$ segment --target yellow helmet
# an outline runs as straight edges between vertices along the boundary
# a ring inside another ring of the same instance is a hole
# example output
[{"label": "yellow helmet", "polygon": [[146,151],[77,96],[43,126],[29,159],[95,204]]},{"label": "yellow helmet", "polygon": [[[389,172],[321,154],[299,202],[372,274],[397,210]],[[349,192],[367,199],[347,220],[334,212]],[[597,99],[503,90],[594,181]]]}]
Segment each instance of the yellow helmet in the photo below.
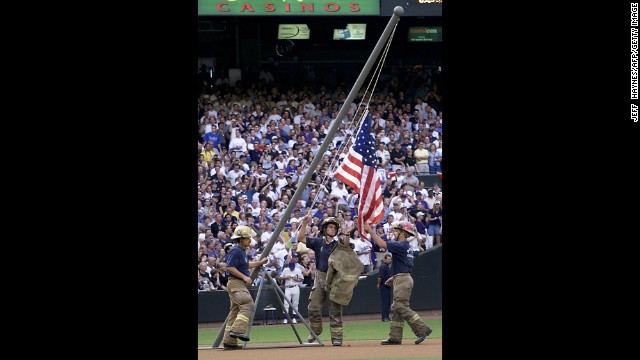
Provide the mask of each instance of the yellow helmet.
[{"label": "yellow helmet", "polygon": [[251,238],[257,236],[256,232],[247,226],[243,226],[241,225],[236,227],[232,236],[231,237],[232,240],[236,240],[242,238]]}]

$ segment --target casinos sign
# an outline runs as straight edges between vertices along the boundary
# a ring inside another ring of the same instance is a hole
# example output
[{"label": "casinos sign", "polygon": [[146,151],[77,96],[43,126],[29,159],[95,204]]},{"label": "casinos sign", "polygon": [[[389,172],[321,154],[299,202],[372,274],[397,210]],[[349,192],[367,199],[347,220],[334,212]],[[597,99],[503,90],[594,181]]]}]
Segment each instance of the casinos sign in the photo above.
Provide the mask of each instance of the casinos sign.
[{"label": "casinos sign", "polygon": [[199,16],[214,15],[250,16],[253,15],[276,15],[280,16],[287,15],[307,16],[320,15],[324,16],[331,15],[380,15],[380,5],[379,0],[278,0],[269,1],[248,0],[198,0],[198,12]]}]

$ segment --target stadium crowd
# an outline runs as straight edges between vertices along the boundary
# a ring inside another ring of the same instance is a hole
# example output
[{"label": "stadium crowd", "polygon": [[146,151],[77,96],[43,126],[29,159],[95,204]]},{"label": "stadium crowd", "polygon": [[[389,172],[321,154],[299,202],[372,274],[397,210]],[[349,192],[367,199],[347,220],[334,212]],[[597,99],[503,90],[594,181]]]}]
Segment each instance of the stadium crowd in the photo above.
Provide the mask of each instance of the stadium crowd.
[{"label": "stadium crowd", "polygon": [[[302,85],[297,88],[286,88],[277,82],[269,72],[260,72],[260,80],[245,86],[241,81],[232,87],[224,76],[213,79],[202,73],[202,90],[198,100],[198,291],[226,290],[227,278],[225,259],[232,243],[230,238],[238,225],[250,226],[257,234],[249,253],[255,260],[259,258],[307,171],[313,173],[284,228],[270,252],[269,262],[262,268],[276,277],[294,261],[305,276],[301,286],[313,286],[315,253],[296,242],[297,229],[301,219],[310,212],[314,222],[308,226],[307,236],[319,236],[318,224],[327,217],[336,217],[342,224],[339,237],[355,227],[359,198],[355,191],[333,177],[333,172],[349,151],[347,144],[356,134],[361,102],[368,107],[376,140],[376,154],[384,199],[384,220],[376,226],[378,234],[385,240],[392,236],[391,223],[395,221],[409,221],[414,224],[419,235],[410,240],[414,251],[424,251],[442,242],[442,192],[436,182],[425,184],[417,175],[441,173],[442,151],[442,99],[438,92],[437,75],[434,67],[408,67],[378,83],[379,91],[359,92],[333,138],[325,138],[331,123],[335,119],[348,94],[345,83],[331,88],[324,85]],[[379,268],[384,253],[371,241],[359,239],[355,230],[354,249],[365,266],[363,276]],[[323,158],[316,169],[310,169],[309,165],[317,155]],[[323,141],[332,142],[324,153],[318,153]],[[400,86],[404,79],[411,79],[409,87]]]}]

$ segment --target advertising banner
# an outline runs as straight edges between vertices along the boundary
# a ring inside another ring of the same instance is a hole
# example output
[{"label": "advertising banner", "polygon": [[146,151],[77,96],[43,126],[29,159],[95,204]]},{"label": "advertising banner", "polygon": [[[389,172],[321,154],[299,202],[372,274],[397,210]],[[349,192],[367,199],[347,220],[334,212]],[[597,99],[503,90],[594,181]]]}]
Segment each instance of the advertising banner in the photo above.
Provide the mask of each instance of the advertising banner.
[{"label": "advertising banner", "polygon": [[253,16],[258,15],[267,16],[271,15],[284,16],[288,15],[305,16],[335,16],[380,15],[380,0],[283,0],[262,1],[260,0],[198,0],[198,16],[212,15],[233,16]]}]

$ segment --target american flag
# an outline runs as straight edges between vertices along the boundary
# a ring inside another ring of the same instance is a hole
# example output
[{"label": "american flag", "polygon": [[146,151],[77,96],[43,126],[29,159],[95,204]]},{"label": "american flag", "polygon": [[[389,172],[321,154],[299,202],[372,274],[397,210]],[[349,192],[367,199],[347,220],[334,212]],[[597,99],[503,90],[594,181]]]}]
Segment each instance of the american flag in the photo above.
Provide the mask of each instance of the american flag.
[{"label": "american flag", "polygon": [[360,196],[360,200],[358,210],[358,220],[357,225],[362,239],[368,239],[369,235],[364,230],[364,223],[377,224],[383,219],[384,213],[382,194],[379,176],[376,167],[377,162],[375,155],[375,140],[371,132],[371,119],[367,110],[364,115],[364,121],[356,138],[355,144],[351,147],[347,156],[334,174],[335,178],[342,181],[354,189]]}]

